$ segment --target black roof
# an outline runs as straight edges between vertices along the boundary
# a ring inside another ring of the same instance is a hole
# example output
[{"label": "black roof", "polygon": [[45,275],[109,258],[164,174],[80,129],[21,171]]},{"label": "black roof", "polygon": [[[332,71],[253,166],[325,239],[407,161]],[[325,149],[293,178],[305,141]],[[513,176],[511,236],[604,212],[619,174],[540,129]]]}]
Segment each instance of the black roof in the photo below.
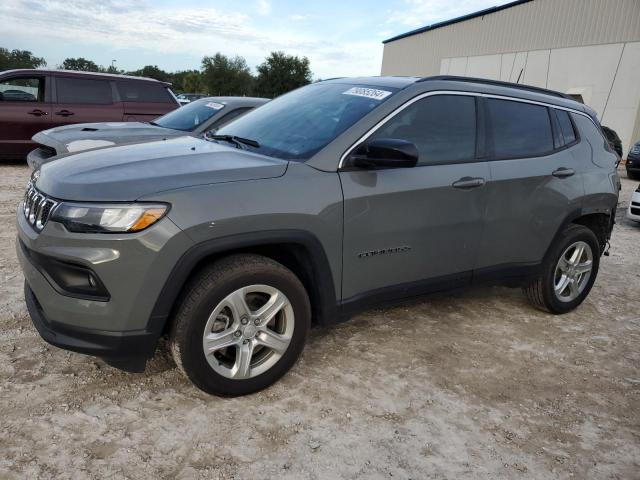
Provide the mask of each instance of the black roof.
[{"label": "black roof", "polygon": [[460,82],[475,83],[511,88],[560,97],[569,100],[574,100],[571,96],[557,91],[551,90],[545,88],[528,85],[496,80],[479,78],[448,75],[436,75],[438,76],[433,76],[421,78],[419,82],[439,80],[443,80]]},{"label": "black roof", "polygon": [[431,81],[446,81],[472,83],[484,85],[489,85],[515,89],[559,97],[568,100],[574,101],[572,97],[566,94],[556,91],[529,85],[489,79],[448,75],[437,75],[435,76],[420,77],[402,76],[382,76],[360,77],[340,77],[321,81],[324,83],[341,83],[355,85],[362,85],[397,88],[402,90],[412,84]]},{"label": "black roof", "polygon": [[324,83],[340,83],[356,85],[363,85],[387,87],[402,89],[420,80],[422,77],[396,76],[372,76],[368,77],[339,77],[321,81]]},{"label": "black roof", "polygon": [[532,1],[533,0],[517,0],[506,4],[489,8],[469,14],[452,19],[429,25],[401,34],[385,40],[382,42],[383,44],[421,33],[464,21],[500,11],[506,9]]}]

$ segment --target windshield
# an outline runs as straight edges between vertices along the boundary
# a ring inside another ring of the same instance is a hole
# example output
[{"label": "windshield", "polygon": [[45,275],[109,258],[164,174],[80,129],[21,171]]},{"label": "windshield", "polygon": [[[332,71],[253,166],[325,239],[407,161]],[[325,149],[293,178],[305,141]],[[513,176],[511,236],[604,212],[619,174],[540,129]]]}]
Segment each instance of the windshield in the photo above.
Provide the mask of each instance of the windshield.
[{"label": "windshield", "polygon": [[154,121],[154,124],[162,127],[167,128],[185,131],[192,131],[199,126],[222,110],[225,106],[224,104],[211,101],[203,100],[204,101],[193,102],[170,112]]},{"label": "windshield", "polygon": [[260,146],[256,151],[263,154],[279,158],[302,161],[308,159],[332,141],[339,135],[396,92],[396,88],[382,87],[374,88],[334,83],[318,83],[301,88],[280,97],[249,113],[216,131],[220,135],[229,135],[256,140]]}]

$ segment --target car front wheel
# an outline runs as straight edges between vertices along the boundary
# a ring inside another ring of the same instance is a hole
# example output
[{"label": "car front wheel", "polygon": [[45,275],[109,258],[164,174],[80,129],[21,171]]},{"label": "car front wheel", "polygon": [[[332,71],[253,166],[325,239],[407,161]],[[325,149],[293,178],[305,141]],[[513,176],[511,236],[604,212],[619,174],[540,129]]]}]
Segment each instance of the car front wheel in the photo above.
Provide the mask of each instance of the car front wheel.
[{"label": "car front wheel", "polygon": [[311,317],[309,300],[305,288],[293,272],[271,259],[255,255],[235,255],[223,259],[206,268],[189,282],[175,317],[170,341],[172,353],[177,365],[192,382],[205,392],[225,396],[238,396],[258,391],[274,383],[292,367],[302,351],[310,328]]}]

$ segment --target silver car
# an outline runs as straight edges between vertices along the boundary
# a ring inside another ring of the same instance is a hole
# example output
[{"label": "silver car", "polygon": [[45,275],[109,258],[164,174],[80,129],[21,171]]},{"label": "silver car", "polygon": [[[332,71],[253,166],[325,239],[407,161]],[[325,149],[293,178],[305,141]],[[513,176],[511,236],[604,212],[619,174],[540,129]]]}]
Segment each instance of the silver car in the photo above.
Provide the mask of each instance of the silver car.
[{"label": "silver car", "polygon": [[270,99],[249,97],[208,97],[194,101],[183,107],[172,111],[150,122],[113,122],[73,124],[42,131],[33,136],[33,140],[40,145],[27,155],[27,162],[34,170],[48,162],[81,151],[126,144],[160,140],[187,135],[200,137],[207,133],[212,133],[247,112],[268,102]]}]

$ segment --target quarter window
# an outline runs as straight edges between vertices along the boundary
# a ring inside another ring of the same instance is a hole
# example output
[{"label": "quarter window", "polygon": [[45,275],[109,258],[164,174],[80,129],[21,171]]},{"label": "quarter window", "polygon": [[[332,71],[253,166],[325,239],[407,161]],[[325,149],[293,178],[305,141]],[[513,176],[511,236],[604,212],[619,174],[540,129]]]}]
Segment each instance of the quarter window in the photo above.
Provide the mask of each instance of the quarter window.
[{"label": "quarter window", "polygon": [[106,80],[89,79],[65,77],[57,77],[56,82],[57,103],[76,104],[94,104],[99,105],[112,104],[113,100],[110,82]]},{"label": "quarter window", "polygon": [[21,78],[12,78],[0,82],[0,101],[9,102],[44,102],[44,78],[38,77],[23,77]]},{"label": "quarter window", "polygon": [[242,107],[231,111],[226,114],[216,121],[209,127],[208,131],[214,131],[229,123],[245,113],[252,109],[254,107]]},{"label": "quarter window", "polygon": [[419,151],[419,165],[423,165],[470,160],[475,157],[476,141],[476,105],[474,97],[457,95],[437,95],[425,98],[414,103],[403,110],[373,134],[372,138],[389,138],[406,140],[413,143]]},{"label": "quarter window", "polygon": [[514,158],[540,155],[550,152],[554,149],[552,129],[547,107],[514,101],[505,100],[489,99],[487,103],[492,127],[492,138],[495,157],[500,158]]},{"label": "quarter window", "polygon": [[148,81],[130,81],[128,82],[118,82],[118,90],[122,101],[127,102],[154,103],[172,103],[174,102],[166,87],[160,84]]},{"label": "quarter window", "polygon": [[562,136],[564,137],[564,141],[565,145],[570,145],[576,141],[576,136],[574,128],[570,118],[568,112],[561,110],[555,110],[556,115]]}]

